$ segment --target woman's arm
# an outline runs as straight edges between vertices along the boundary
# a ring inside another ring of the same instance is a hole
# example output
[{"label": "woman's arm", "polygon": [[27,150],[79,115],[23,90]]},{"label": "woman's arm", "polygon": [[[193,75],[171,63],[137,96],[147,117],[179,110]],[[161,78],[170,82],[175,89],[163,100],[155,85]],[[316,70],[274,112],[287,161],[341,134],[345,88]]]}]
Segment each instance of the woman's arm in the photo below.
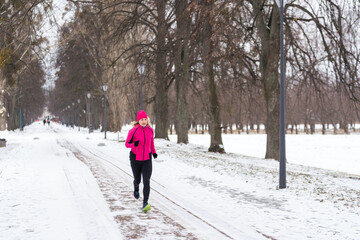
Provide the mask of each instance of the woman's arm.
[{"label": "woman's arm", "polygon": [[125,142],[125,146],[128,148],[132,148],[136,147],[134,146],[134,142],[133,140],[130,144],[130,140],[131,142],[133,135],[134,137],[135,128],[132,128],[129,132],[128,134]]},{"label": "woman's arm", "polygon": [[154,144],[154,133],[151,139],[151,152],[152,154],[156,153],[155,147]]}]

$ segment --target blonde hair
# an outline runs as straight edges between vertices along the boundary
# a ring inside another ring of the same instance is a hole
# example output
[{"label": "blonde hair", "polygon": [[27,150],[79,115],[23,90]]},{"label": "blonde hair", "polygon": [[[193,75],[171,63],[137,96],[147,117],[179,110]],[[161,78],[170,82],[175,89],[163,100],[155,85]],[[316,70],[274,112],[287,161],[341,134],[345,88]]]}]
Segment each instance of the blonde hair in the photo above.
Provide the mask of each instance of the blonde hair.
[{"label": "blonde hair", "polygon": [[[138,121],[134,121],[130,123],[132,124],[131,125],[134,127],[138,125],[140,123]],[[150,119],[151,118],[147,117],[148,122],[147,120],[147,126],[150,126],[151,127]]]}]

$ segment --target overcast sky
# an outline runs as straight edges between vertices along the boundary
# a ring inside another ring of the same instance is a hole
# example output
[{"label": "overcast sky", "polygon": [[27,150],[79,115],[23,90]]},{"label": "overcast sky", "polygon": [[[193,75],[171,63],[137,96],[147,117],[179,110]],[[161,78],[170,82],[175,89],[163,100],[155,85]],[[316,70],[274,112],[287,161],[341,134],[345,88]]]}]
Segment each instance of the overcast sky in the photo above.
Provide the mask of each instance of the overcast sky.
[{"label": "overcast sky", "polygon": [[52,87],[54,82],[55,78],[56,69],[54,68],[56,57],[57,43],[61,26],[66,22],[70,21],[72,15],[70,11],[70,13],[65,11],[65,7],[68,1],[64,0],[54,0],[53,3],[53,9],[44,19],[44,23],[41,29],[43,36],[47,38],[49,42],[45,47],[49,47],[49,51],[46,52],[45,57],[45,71],[47,75],[46,80],[45,88],[48,89]]}]

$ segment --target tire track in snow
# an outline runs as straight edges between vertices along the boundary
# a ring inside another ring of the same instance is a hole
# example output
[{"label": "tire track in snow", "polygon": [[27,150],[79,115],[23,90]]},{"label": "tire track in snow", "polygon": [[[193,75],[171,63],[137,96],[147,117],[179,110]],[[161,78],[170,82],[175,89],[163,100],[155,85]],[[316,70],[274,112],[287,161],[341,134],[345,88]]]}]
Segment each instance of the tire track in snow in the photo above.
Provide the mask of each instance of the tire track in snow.
[{"label": "tire track in snow", "polygon": [[[153,186],[152,184],[153,198],[159,207],[157,208],[168,213],[162,213],[162,214],[171,216],[171,221],[178,222],[177,224],[187,231],[191,231],[198,234],[200,238],[209,239],[239,239],[240,235],[242,239],[253,239],[254,235],[252,237],[248,236],[245,237],[244,233],[236,229],[233,229],[230,234],[220,229],[223,227],[227,228],[219,219],[214,221],[217,218],[207,211],[205,211],[190,203],[186,202],[184,206],[176,202],[177,196],[173,194],[157,181],[152,178]],[[88,149],[88,147],[77,143],[76,147],[72,144],[66,141],[68,146],[72,145],[72,148],[66,147],[70,150],[81,160],[80,158],[86,159],[88,163],[86,163],[94,174],[97,172],[89,166],[89,163],[97,161],[103,165],[105,165],[117,175],[117,180],[120,175],[127,186],[126,197],[129,197],[130,193],[132,193],[132,183],[133,177],[123,167],[129,168],[129,165],[119,161],[111,156],[98,150],[101,154],[94,153],[94,149]],[[257,230],[258,235],[257,239],[275,239],[258,231]],[[152,212],[155,213],[156,205],[153,205],[154,208]],[[195,237],[191,238],[189,236],[185,239],[196,239]],[[168,219],[164,224],[169,224]],[[114,161],[108,161],[109,158]],[[165,238],[169,240],[174,238]],[[114,201],[114,199],[110,199],[110,201]],[[90,159],[95,161],[89,161]],[[107,198],[109,204],[109,199]]]},{"label": "tire track in snow", "polygon": [[[161,204],[161,208],[166,209],[172,214],[171,216],[175,215],[179,220],[182,224],[187,225],[191,228],[193,223],[195,222],[197,226],[201,225],[201,231],[198,231],[202,234],[207,233],[205,237],[207,239],[240,239],[248,239],[246,240],[254,239],[253,236],[244,236],[244,232],[240,232],[229,234],[222,230],[221,231],[221,226],[217,226],[205,219],[207,218],[209,219],[215,217],[208,213],[201,212],[198,207],[193,205],[190,203],[186,203],[186,208],[172,199],[176,199],[178,196],[167,197],[166,194],[172,194],[162,185],[159,182],[152,178],[152,182],[157,183],[152,185],[151,189],[159,196],[155,199]],[[120,164],[125,167],[129,167],[128,165],[121,162],[109,155],[100,151],[99,151],[102,155],[106,155],[106,157],[115,160],[116,164],[95,153],[87,148],[80,144],[78,145],[92,155],[100,159],[120,171],[128,178],[123,180],[130,181],[129,185],[131,189],[132,187],[133,176],[125,170],[119,166]],[[270,239],[274,240],[275,238],[262,233],[258,230],[255,231],[258,233],[257,239]],[[157,184],[160,186],[153,186]],[[197,212],[199,213],[195,213],[194,210]],[[201,214],[202,216],[198,215]]]},{"label": "tire track in snow", "polygon": [[[230,236],[210,223],[194,213],[177,203],[166,196],[159,191],[153,188],[152,187],[152,191],[156,192],[158,194],[172,204],[179,208],[183,211],[202,222],[215,230],[225,237],[231,239],[235,239]],[[132,182],[133,176],[128,173],[124,170],[112,162],[94,153],[88,149],[87,149],[82,146],[81,147],[86,150],[93,155],[101,160],[106,162],[119,170],[130,178]],[[151,181],[156,183],[164,188],[166,188],[163,186],[155,180],[153,178]]]},{"label": "tire track in snow", "polygon": [[[107,202],[111,211],[114,215],[114,218],[118,225],[121,231],[127,239],[189,239],[193,240],[198,239],[194,234],[190,232],[181,225],[165,214],[155,208],[147,214],[141,213],[140,201],[134,199],[131,195],[132,190],[128,183],[119,180],[117,171],[116,177],[109,175],[109,171],[107,171],[99,164],[104,164],[104,159],[90,152],[94,157],[90,158],[67,140],[63,139],[58,140],[59,145],[71,151],[74,156],[88,166],[97,181],[105,199]],[[130,177],[133,177],[127,174],[123,169],[117,168]],[[134,207],[134,203],[138,205],[138,208]],[[88,150],[82,146],[81,146],[84,150]]]}]

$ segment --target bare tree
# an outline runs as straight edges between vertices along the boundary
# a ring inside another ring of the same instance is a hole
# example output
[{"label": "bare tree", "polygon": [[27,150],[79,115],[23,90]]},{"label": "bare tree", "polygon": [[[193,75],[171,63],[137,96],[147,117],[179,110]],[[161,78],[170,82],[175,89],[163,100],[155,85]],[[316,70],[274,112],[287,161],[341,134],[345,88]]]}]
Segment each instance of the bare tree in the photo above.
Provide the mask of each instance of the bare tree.
[{"label": "bare tree", "polygon": [[[13,130],[27,123],[33,115],[42,112],[42,108],[44,103],[44,94],[40,86],[44,83],[44,74],[41,68],[40,56],[37,51],[44,40],[37,32],[37,28],[41,22],[41,17],[44,11],[41,11],[40,6],[49,6],[47,1],[41,0],[33,0],[25,3],[16,1],[0,1],[0,16],[1,20],[0,25],[0,81],[1,93],[1,98],[5,100],[5,106],[7,114],[7,125],[9,130]],[[38,95],[37,101],[32,104],[26,101],[37,95]],[[25,78],[25,74],[32,74],[31,78]]]},{"label": "bare tree", "polygon": [[175,66],[175,74],[176,96],[176,123],[175,121],[176,132],[178,137],[177,142],[188,144],[188,128],[189,130],[188,121],[188,111],[186,99],[186,93],[189,81],[190,81],[190,50],[190,21],[191,17],[189,9],[189,5],[188,1],[178,0],[175,1],[176,27]]}]

